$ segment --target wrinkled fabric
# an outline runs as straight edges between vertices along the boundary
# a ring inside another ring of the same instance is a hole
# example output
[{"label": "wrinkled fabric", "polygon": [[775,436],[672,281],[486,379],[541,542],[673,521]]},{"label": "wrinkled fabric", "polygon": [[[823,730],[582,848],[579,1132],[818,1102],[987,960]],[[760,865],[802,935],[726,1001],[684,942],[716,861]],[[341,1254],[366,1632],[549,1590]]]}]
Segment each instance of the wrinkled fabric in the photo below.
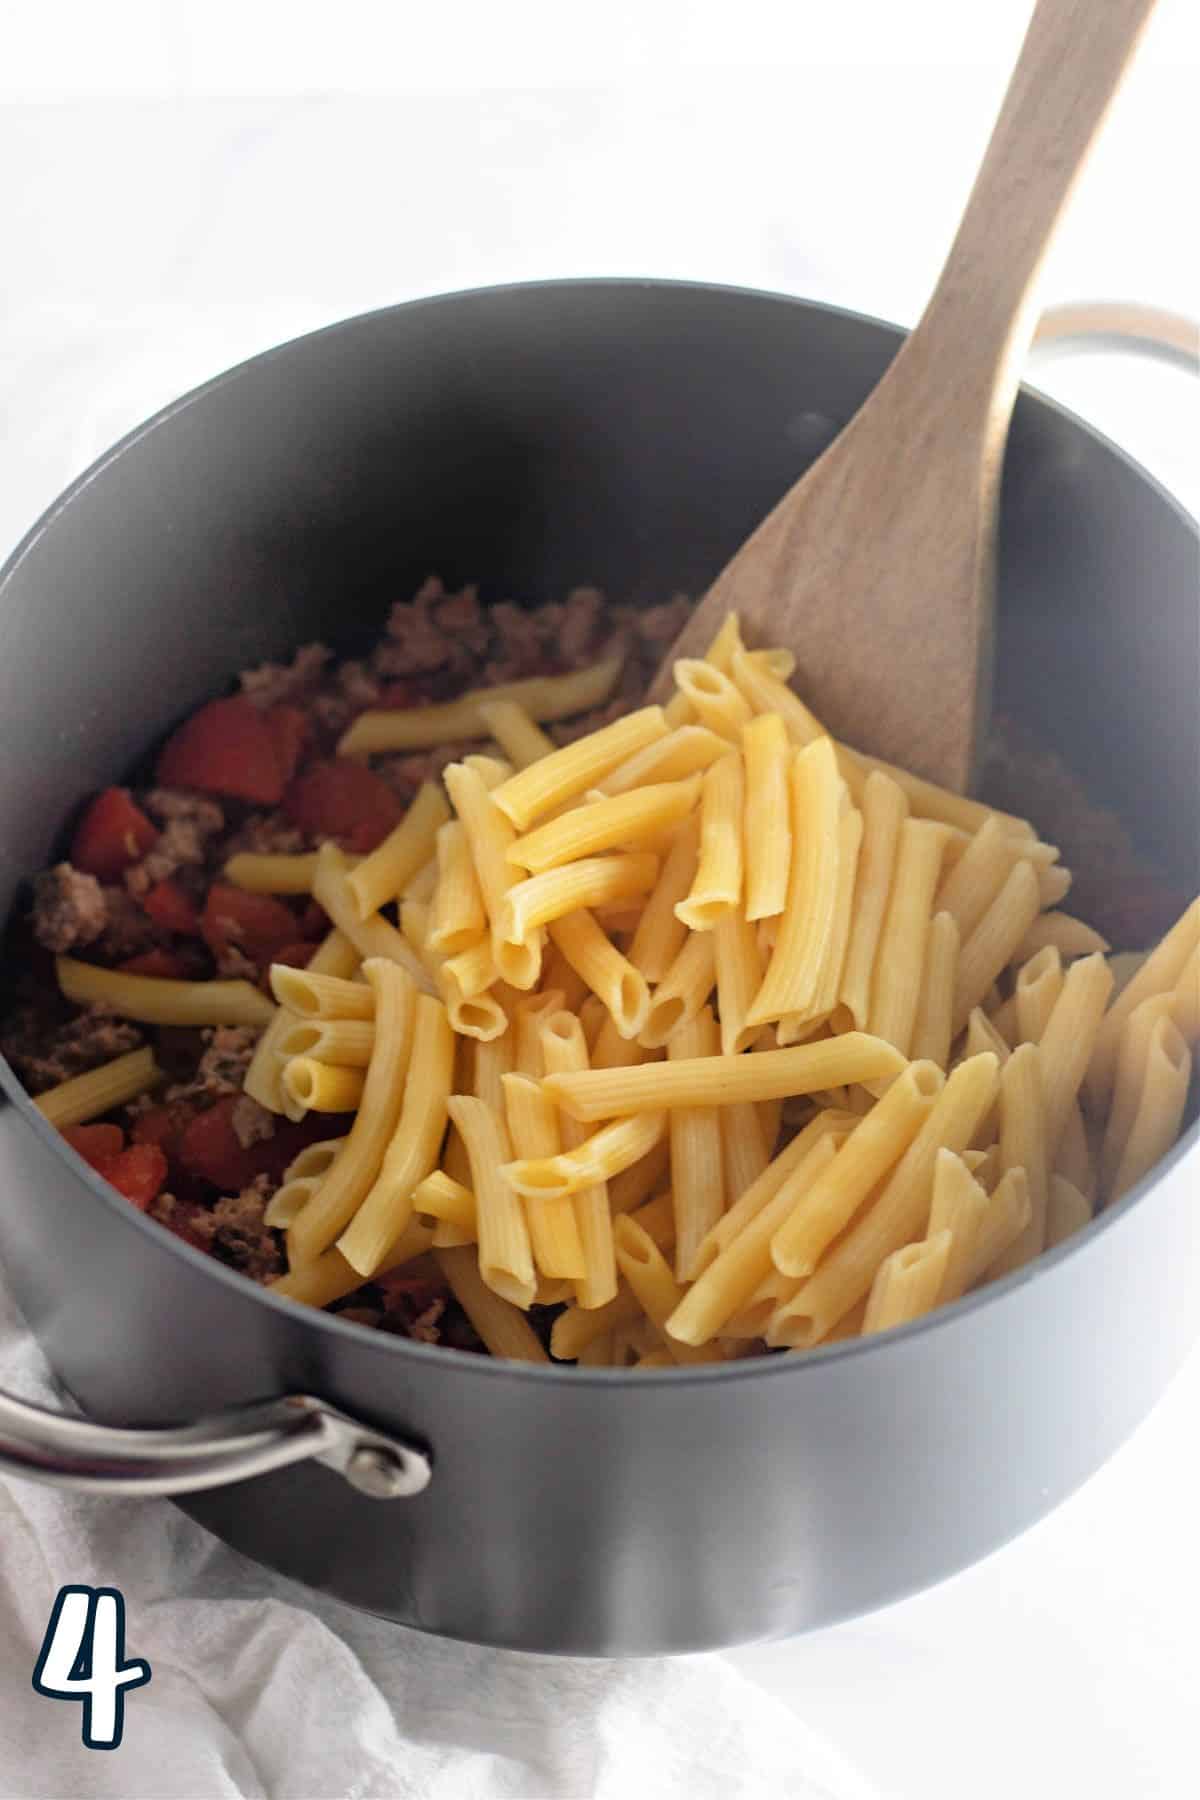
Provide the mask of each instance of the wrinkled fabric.
[{"label": "wrinkled fabric", "polygon": [[[528,1656],[441,1641],[366,1616],[266,1572],[227,1548],[167,1503],[75,1495],[25,1481],[0,1481],[0,1785],[6,1800],[57,1800],[60,1795],[133,1800],[641,1800],[870,1800],[874,1792],[793,1714],[716,1655],[614,1662]],[[119,1588],[127,1601],[125,1656],[149,1661],[152,1680],[126,1696],[124,1741],[112,1752],[82,1747],[80,1706],[36,1694],[30,1679],[56,1594],[66,1583]],[[0,1283],[0,1387],[40,1403],[57,1405],[44,1360]]]}]

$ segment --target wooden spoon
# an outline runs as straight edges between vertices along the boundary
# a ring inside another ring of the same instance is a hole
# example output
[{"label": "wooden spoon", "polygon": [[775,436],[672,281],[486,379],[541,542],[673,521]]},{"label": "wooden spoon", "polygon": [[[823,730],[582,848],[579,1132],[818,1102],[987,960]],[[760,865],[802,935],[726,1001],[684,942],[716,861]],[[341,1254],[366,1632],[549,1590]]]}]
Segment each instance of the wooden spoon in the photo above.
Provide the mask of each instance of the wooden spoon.
[{"label": "wooden spoon", "polygon": [[994,545],[1000,469],[1020,368],[1036,322],[1034,285],[1053,233],[1156,0],[1039,0],[984,160],[939,282],[922,318],[872,393],[833,443],[756,529],[699,604],[655,680],[656,698],[670,691],[670,665],[677,656],[702,656],[730,608],[739,610],[748,643],[786,646],[796,654],[798,690],[836,737],[961,791],[969,783],[990,689]]}]

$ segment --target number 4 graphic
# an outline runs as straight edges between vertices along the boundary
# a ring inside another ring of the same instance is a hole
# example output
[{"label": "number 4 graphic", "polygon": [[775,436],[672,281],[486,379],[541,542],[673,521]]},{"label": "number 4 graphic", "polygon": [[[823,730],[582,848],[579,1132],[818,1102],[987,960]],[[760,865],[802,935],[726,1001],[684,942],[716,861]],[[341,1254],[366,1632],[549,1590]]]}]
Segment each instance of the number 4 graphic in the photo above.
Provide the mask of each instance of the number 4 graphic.
[{"label": "number 4 graphic", "polygon": [[58,1593],[32,1677],[34,1690],[46,1697],[82,1701],[82,1741],[87,1748],[111,1750],[120,1744],[123,1732],[125,1692],[151,1680],[150,1664],[141,1659],[124,1662],[125,1605],[123,1595],[116,1589],[64,1586]]}]

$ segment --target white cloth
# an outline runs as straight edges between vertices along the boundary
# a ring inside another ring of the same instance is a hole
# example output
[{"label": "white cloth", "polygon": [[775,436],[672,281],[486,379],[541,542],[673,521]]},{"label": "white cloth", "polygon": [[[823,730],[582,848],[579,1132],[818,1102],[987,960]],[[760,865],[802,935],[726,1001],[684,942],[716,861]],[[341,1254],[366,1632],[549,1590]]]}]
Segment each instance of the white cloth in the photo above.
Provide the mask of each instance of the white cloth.
[{"label": "white cloth", "polygon": [[[64,1796],[148,1800],[634,1800],[869,1800],[876,1794],[787,1707],[766,1694],[717,1655],[612,1662],[530,1656],[437,1641],[308,1593],[230,1551],[164,1500],[128,1501],[75,1495],[25,1481],[0,1482],[0,1788],[6,1800],[57,1800]],[[39,1696],[30,1679],[55,1596],[67,1584],[117,1587],[126,1597],[126,1657],[149,1661],[152,1680],[126,1697],[124,1741],[111,1753],[82,1747],[79,1706]],[[41,1403],[57,1405],[43,1358],[0,1283],[0,1387]]]}]

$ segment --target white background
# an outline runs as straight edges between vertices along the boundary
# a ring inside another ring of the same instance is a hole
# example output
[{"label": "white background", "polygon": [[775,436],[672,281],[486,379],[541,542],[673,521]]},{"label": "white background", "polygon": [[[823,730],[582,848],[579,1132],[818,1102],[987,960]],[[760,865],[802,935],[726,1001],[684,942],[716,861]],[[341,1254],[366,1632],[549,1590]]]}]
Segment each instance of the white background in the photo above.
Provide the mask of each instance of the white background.
[{"label": "white background", "polygon": [[[612,0],[600,9],[549,0],[429,7],[370,0],[183,0],[12,0],[0,10],[0,555],[64,483],[119,433],[196,381],[274,341],[371,305],[473,283],[567,274],[655,274],[743,282],[812,295],[908,322],[915,318],[947,245],[1030,11],[1028,0],[843,0],[836,6],[756,0]],[[1198,1791],[1194,1742],[1200,1603],[1200,1364],[1195,1359],[1136,1440],[1074,1500],[1017,1544],[936,1591],[855,1624],[736,1658],[903,1800],[984,1800],[1081,1792],[1100,1800],[1182,1800]],[[1164,0],[1047,269],[1045,301],[1122,297],[1200,313],[1196,218],[1198,24],[1195,0]],[[1083,357],[1038,373],[1038,380],[1129,446],[1195,509],[1200,501],[1195,402],[1182,374],[1146,363]]]}]

